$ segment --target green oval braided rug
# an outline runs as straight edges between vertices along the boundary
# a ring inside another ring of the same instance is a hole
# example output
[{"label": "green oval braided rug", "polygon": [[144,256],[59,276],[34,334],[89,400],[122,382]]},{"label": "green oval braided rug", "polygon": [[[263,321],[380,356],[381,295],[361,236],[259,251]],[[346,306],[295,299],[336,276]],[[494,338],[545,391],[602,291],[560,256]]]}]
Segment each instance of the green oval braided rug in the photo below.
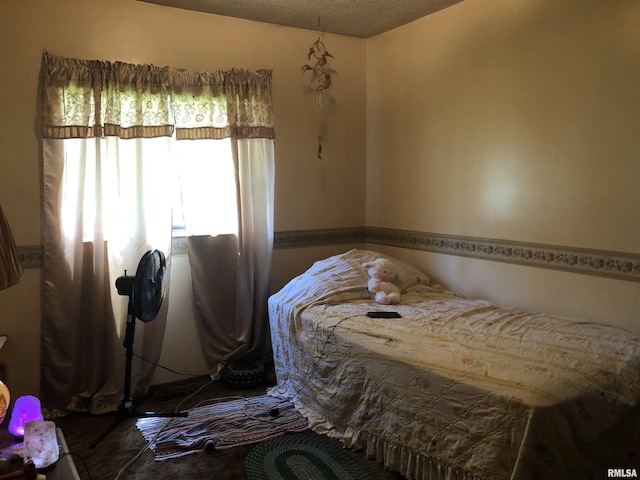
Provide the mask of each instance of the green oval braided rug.
[{"label": "green oval braided rug", "polygon": [[252,449],[247,456],[245,462],[245,468],[248,480],[373,480],[373,476],[346,452],[342,449],[332,444],[322,436],[306,434],[289,434],[265,441]]}]

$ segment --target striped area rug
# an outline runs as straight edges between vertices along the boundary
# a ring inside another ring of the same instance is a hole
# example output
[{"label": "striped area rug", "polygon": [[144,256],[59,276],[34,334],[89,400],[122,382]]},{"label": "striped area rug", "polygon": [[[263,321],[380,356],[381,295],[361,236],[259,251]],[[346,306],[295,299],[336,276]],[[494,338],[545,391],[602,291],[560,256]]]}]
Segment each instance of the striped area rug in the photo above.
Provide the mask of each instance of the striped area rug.
[{"label": "striped area rug", "polygon": [[[291,432],[301,432],[308,428],[308,421],[299,414],[292,404],[270,396],[264,395],[197,407],[188,411],[188,417],[178,418],[139,418],[135,424],[154,452],[156,461],[161,461],[204,451],[210,446],[216,449],[224,449],[242,445],[253,444]],[[278,410],[277,417],[270,413],[273,408]]]}]

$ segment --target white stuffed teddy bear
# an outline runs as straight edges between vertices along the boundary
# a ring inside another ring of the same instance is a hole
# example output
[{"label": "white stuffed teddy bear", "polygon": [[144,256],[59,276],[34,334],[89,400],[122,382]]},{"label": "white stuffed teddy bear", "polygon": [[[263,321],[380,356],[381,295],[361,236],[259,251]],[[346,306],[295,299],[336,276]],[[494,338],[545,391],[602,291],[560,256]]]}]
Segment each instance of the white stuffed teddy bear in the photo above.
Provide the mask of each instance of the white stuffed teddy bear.
[{"label": "white stuffed teddy bear", "polygon": [[374,260],[363,264],[363,266],[367,271],[369,277],[368,284],[368,290],[373,294],[376,302],[383,305],[390,305],[399,303],[401,299],[401,290],[393,283],[396,279],[396,275],[393,264],[390,260],[383,258],[378,258]]}]

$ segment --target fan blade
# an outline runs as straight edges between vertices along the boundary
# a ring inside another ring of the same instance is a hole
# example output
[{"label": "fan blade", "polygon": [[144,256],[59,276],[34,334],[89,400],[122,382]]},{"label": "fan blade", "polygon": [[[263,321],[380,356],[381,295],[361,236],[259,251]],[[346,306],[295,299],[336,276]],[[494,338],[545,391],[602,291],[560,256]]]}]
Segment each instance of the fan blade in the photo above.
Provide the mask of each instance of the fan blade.
[{"label": "fan blade", "polygon": [[159,250],[149,250],[142,258],[137,270],[134,285],[133,309],[135,317],[144,322],[148,322],[152,320],[157,316],[163,301],[166,285],[166,266],[164,254]]}]

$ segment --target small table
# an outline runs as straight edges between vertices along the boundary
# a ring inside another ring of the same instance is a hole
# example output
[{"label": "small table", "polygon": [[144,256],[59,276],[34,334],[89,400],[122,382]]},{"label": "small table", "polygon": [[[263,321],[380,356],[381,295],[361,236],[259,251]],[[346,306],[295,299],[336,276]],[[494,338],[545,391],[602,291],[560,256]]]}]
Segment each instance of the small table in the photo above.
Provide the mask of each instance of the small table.
[{"label": "small table", "polygon": [[[57,462],[51,466],[39,472],[45,475],[48,480],[80,480],[75,465],[71,456],[63,434],[61,428],[56,428],[56,434],[59,447],[59,458]],[[0,476],[10,471],[21,470],[23,467],[22,459],[13,452],[17,444],[21,443],[4,428],[0,432],[0,471]]]}]

